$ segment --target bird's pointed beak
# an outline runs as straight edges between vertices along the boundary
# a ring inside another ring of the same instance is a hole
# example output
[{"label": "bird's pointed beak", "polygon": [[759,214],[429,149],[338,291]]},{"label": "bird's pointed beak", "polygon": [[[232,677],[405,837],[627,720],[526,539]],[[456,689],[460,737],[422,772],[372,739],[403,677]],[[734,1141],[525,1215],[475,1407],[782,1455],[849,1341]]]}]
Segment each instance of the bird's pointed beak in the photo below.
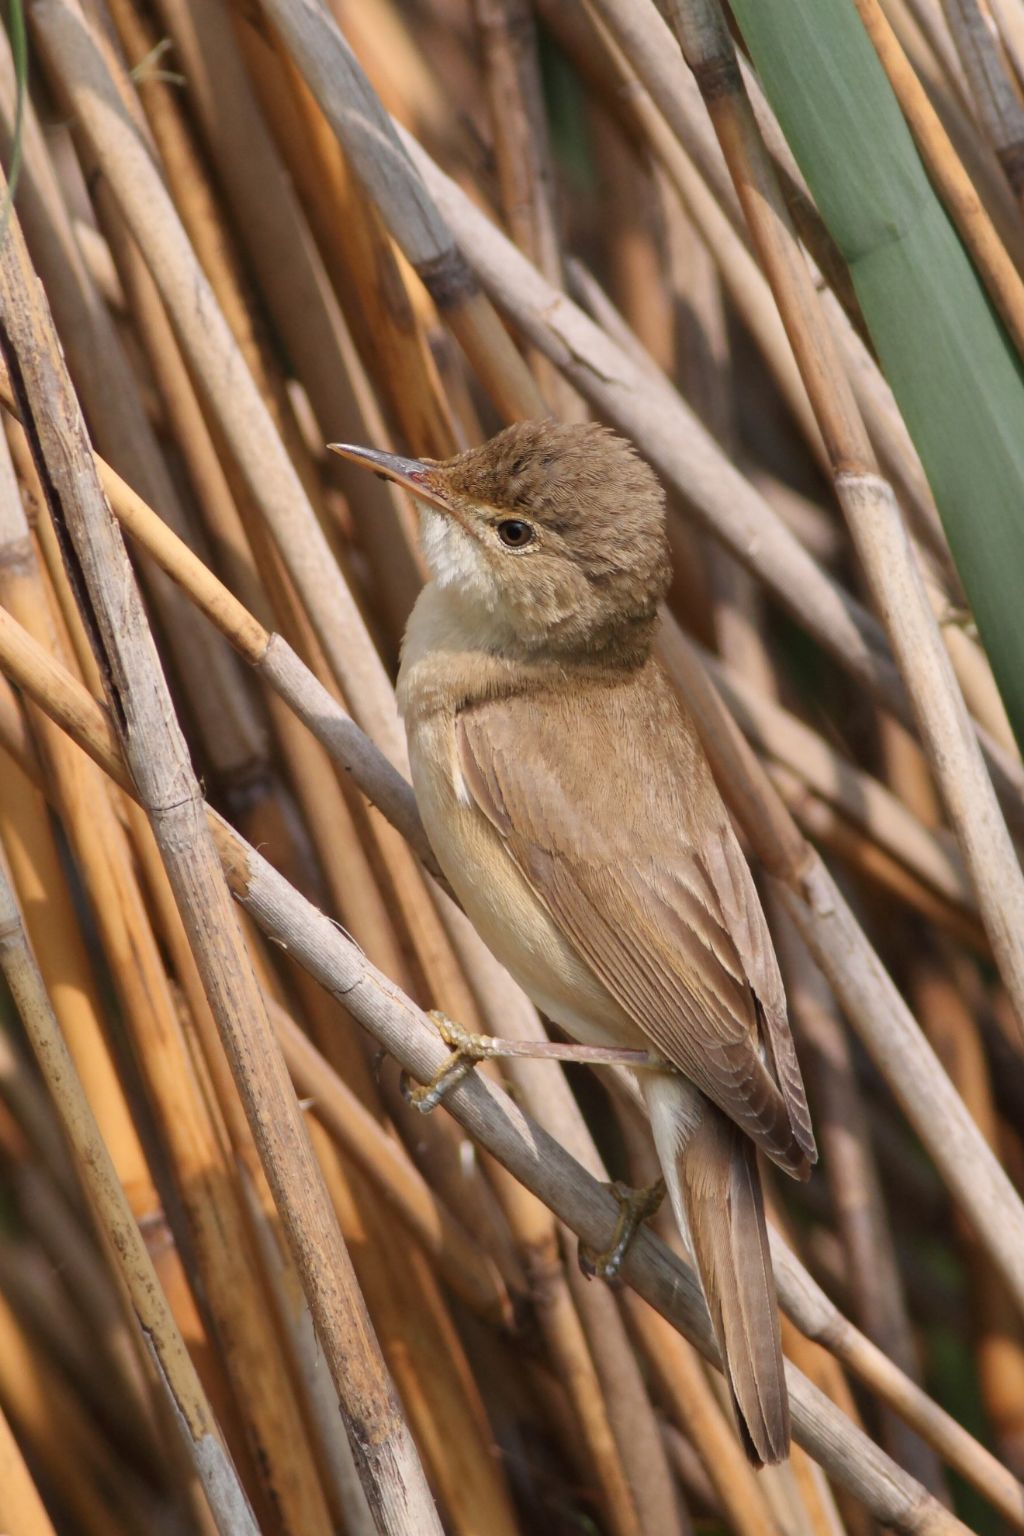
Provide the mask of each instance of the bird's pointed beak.
[{"label": "bird's pointed beak", "polygon": [[444,494],[443,486],[436,472],[437,467],[430,462],[404,457],[372,448],[349,444],[331,443],[327,447],[345,459],[397,484],[443,511],[450,511],[450,505]]}]

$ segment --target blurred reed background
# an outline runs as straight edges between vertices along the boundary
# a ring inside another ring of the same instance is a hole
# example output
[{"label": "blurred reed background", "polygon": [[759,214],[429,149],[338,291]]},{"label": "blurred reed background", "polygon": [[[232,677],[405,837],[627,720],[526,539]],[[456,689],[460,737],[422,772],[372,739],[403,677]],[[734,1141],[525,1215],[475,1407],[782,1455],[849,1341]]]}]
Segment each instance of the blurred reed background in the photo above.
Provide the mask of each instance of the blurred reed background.
[{"label": "blurred reed background", "polygon": [[[766,1536],[1024,1530],[1024,891],[1017,854],[1024,826],[1024,641],[1024,287],[1024,3],[1013,0],[737,0],[729,17],[708,0],[375,0],[9,0],[0,67],[0,160],[21,169],[0,252],[0,966],[0,1530],[13,1536],[211,1533],[682,1536],[694,1529]],[[582,1278],[576,1240],[603,1247],[615,1221],[607,1178],[649,1179],[652,1153],[613,1072],[521,1057],[479,1069],[428,1119],[404,1102],[399,1068],[425,1080],[446,1054],[424,1010],[440,1008],[472,1030],[538,1041],[545,1027],[438,885],[410,795],[392,687],[403,624],[424,574],[408,501],[324,452],[329,439],[442,458],[517,417],[606,420],[633,438],[665,481],[675,569],[662,643],[763,882],[823,1156],[807,1187],[768,1178],[797,1444],[788,1466],[754,1474],[733,1433],[700,1296],[662,1217],[633,1246],[618,1290]]]}]

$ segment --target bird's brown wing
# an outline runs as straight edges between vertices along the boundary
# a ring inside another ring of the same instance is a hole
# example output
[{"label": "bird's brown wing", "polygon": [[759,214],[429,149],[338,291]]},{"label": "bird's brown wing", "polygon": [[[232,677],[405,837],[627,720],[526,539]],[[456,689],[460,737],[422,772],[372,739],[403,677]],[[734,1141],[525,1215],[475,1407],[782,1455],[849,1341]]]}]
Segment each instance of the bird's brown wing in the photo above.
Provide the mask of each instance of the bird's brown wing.
[{"label": "bird's brown wing", "polygon": [[788,1027],[782,983],[756,890],[700,748],[654,662],[631,685],[589,685],[586,702],[553,691],[470,705],[458,717],[457,736],[463,782],[570,943],[654,1046],[786,1170],[803,1177],[815,1155],[806,1101]]}]

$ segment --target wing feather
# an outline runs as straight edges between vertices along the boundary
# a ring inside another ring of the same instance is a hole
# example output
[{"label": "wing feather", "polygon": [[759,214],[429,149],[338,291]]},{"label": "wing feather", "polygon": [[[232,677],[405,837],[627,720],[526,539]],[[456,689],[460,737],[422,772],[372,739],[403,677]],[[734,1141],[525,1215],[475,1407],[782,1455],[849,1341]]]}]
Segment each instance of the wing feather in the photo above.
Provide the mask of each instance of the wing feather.
[{"label": "wing feather", "polygon": [[[705,762],[656,663],[643,686],[648,718],[639,733],[631,716],[637,696],[614,684],[591,686],[586,709],[567,713],[563,696],[519,697],[469,705],[457,718],[458,751],[465,787],[506,843],[506,848],[572,946],[658,1051],[714,1102],[782,1167],[803,1177],[816,1156],[804,1091],[787,1022],[783,987],[756,888]],[[646,732],[658,731],[660,751],[650,752]],[[569,731],[576,737],[572,756],[563,749]]]}]

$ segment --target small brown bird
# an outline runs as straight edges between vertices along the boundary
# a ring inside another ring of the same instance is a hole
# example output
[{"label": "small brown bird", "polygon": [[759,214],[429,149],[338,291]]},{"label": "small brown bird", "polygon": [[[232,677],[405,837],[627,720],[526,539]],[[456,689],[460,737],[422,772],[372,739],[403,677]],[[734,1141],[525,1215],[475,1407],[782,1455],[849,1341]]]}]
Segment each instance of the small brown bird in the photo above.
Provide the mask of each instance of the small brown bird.
[{"label": "small brown bird", "polygon": [[776,1299],[756,1156],[758,1147],[793,1177],[805,1178],[817,1156],[775,954],[753,881],[692,724],[652,653],[658,606],[671,576],[661,487],[630,444],[598,425],[515,424],[485,444],[444,462],[418,461],[340,444],[337,451],[409,488],[421,501],[423,550],[431,575],[407,624],[398,689],[418,805],[437,860],[482,937],[541,1010],[583,1044],[652,1050],[665,1067],[637,1073],[673,1210],[700,1274],[748,1454],[755,1463],[778,1462],[788,1454],[789,1420]]}]

